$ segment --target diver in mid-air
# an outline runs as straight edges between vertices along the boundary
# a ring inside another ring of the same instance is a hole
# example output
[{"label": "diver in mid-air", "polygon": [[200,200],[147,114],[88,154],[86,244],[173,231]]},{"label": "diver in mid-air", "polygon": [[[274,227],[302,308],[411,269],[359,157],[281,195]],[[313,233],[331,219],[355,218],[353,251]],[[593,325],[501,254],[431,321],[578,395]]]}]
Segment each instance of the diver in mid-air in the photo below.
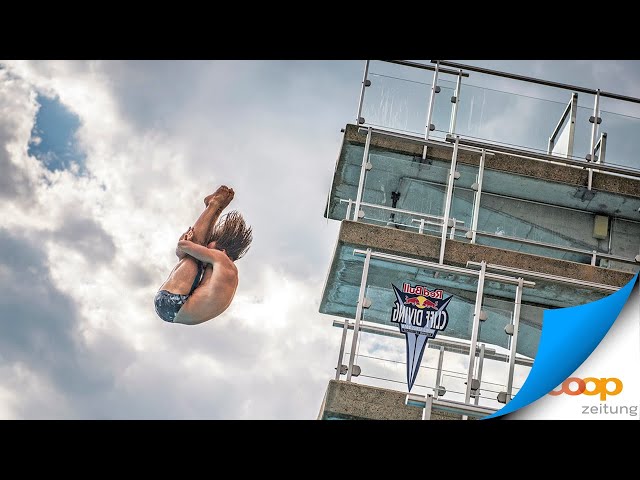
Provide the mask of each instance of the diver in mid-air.
[{"label": "diver in mid-air", "polygon": [[199,324],[216,317],[226,310],[234,297],[238,283],[238,271],[234,263],[246,253],[252,241],[252,228],[247,226],[242,215],[235,211],[230,212],[218,220],[222,212],[234,198],[234,190],[223,185],[204,199],[205,209],[192,227],[180,237],[176,250],[179,260],[167,279],[160,287],[155,297],[155,309],[159,317],[167,322],[191,325]]}]

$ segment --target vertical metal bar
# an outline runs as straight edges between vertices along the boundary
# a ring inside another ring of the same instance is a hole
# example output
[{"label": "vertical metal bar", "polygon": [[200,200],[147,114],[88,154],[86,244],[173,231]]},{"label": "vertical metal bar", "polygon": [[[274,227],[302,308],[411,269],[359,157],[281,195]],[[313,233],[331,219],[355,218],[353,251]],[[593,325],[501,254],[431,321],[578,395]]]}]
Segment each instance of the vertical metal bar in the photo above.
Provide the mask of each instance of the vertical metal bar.
[{"label": "vertical metal bar", "polygon": [[439,391],[442,373],[442,369],[444,356],[444,346],[441,346],[440,349],[439,355],[438,366],[436,376],[436,380],[435,391],[434,395],[437,399],[440,396]]},{"label": "vertical metal bar", "polygon": [[342,334],[341,345],[338,358],[335,381],[340,379],[340,373],[342,365],[342,362],[344,354],[346,340],[348,329],[349,324],[349,320],[345,318],[344,326]]},{"label": "vertical metal bar", "polygon": [[431,418],[432,409],[433,403],[433,396],[431,395],[427,395],[426,397],[422,420],[430,420]]},{"label": "vertical metal bar", "polygon": [[[481,384],[482,378],[483,363],[485,351],[485,345],[483,342],[480,346],[480,353],[479,358],[477,378]],[[475,401],[475,405],[479,404],[480,393],[480,389],[478,388],[476,392]]]},{"label": "vertical metal bar", "polygon": [[353,217],[353,221],[358,221],[359,214],[360,210],[360,206],[362,199],[366,173],[366,166],[368,162],[370,144],[372,133],[371,127],[368,127],[367,132],[367,136],[365,144],[358,188],[357,193],[355,205],[355,209]]},{"label": "vertical metal bar", "polygon": [[465,403],[469,403],[471,391],[471,386],[475,361],[477,339],[478,337],[480,322],[480,315],[482,304],[484,283],[486,268],[486,263],[483,259],[481,263],[481,268],[479,274],[473,321],[469,359],[469,365],[465,397]]},{"label": "vertical metal bar", "polygon": [[433,403],[433,396],[431,395],[427,395],[425,401],[425,407],[424,407],[422,420],[430,420],[431,418]]},{"label": "vertical metal bar", "polygon": [[608,248],[608,249],[607,253],[611,254],[612,246],[612,240],[614,232],[614,228],[616,219],[614,216],[611,220],[611,227],[609,231]]},{"label": "vertical metal bar", "polygon": [[[595,145],[598,126],[599,108],[599,103],[600,89],[597,89],[595,97],[594,107],[594,111],[593,115],[594,119],[591,135],[590,151],[591,155],[591,162],[595,162]],[[590,191],[592,187],[592,183],[593,169],[589,167],[588,172],[588,190]]]},{"label": "vertical metal bar", "polygon": [[596,264],[596,254],[597,254],[596,250],[593,250],[592,253],[591,262],[591,266],[595,266]]},{"label": "vertical metal bar", "polygon": [[360,125],[361,113],[362,109],[366,83],[368,75],[370,60],[366,60],[364,72],[359,100],[356,121],[356,125]]},{"label": "vertical metal bar", "polygon": [[349,199],[347,208],[346,213],[346,217],[345,215],[346,220],[349,220],[350,215],[351,211],[352,203],[353,203],[351,199]]},{"label": "vertical metal bar", "polygon": [[602,164],[604,164],[605,160],[606,149],[607,137],[607,132],[602,132],[601,135],[599,142],[600,143],[599,158],[597,163]]},{"label": "vertical metal bar", "polygon": [[[435,66],[434,73],[429,102],[427,113],[425,133],[425,140],[428,140],[429,136],[433,109],[435,98],[439,68],[439,61],[437,61]],[[423,148],[423,154],[422,156],[423,160],[426,159],[427,149],[426,143]]]},{"label": "vertical metal bar", "polygon": [[424,226],[425,222],[424,219],[421,219],[420,222],[419,232],[421,235],[424,231]]},{"label": "vertical metal bar", "polygon": [[346,380],[351,381],[352,372],[355,358],[355,354],[357,346],[359,332],[364,300],[369,267],[371,256],[371,249],[368,247],[364,262],[361,281],[355,318],[355,322],[352,341],[347,376]]},{"label": "vertical metal bar", "polygon": [[484,169],[485,163],[485,149],[482,149],[480,161],[479,165],[478,178],[477,182],[478,186],[477,190],[475,194],[475,201],[471,227],[472,233],[472,237],[470,243],[475,244],[476,240],[476,234],[478,219],[481,197],[482,186]]},{"label": "vertical metal bar", "polygon": [[450,233],[449,238],[453,240],[455,238],[456,220],[455,218],[452,218],[452,225]]},{"label": "vertical metal bar", "polygon": [[454,183],[455,179],[456,163],[459,144],[459,136],[456,136],[454,145],[448,182],[447,193],[445,200],[441,240],[439,263],[443,264],[445,248],[446,237],[449,220],[449,216]]},{"label": "vertical metal bar", "polygon": [[547,154],[550,155],[552,154],[552,152],[554,144],[552,137],[550,136],[548,140],[548,143]]},{"label": "vertical metal bar", "polygon": [[516,352],[520,315],[521,301],[523,289],[523,278],[519,278],[515,296],[513,320],[513,332],[510,349],[509,360],[509,367],[507,383],[506,398],[507,404],[511,399]]},{"label": "vertical metal bar", "polygon": [[572,94],[570,111],[569,118],[569,134],[567,152],[567,158],[571,158],[573,155],[574,142],[575,132],[575,127],[577,112],[578,104],[577,106],[578,98],[578,94],[574,92]]},{"label": "vertical metal bar", "polygon": [[452,106],[451,121],[450,119],[449,133],[453,134],[455,131],[456,121],[457,119],[458,105],[460,101],[460,90],[461,86],[462,70],[458,70],[458,76],[455,90],[454,94],[456,101]]}]

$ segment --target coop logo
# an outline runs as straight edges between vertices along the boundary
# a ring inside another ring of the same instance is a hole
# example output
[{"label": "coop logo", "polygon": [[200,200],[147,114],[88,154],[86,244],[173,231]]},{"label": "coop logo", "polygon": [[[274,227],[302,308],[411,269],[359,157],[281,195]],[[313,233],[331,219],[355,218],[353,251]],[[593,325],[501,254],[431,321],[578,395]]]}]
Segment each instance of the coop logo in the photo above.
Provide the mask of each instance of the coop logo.
[{"label": "coop logo", "polygon": [[605,402],[607,395],[614,396],[622,392],[623,388],[623,384],[621,380],[617,378],[600,378],[590,377],[582,379],[577,377],[568,377],[559,387],[559,389],[552,390],[548,395],[557,396],[564,394],[572,396],[576,396],[582,394],[591,396],[600,395],[600,400]]},{"label": "coop logo", "polygon": [[437,332],[445,330],[448,323],[448,314],[446,309],[453,297],[443,298],[443,290],[439,289],[430,290],[425,286],[420,285],[412,286],[408,283],[403,283],[402,291],[392,284],[396,298],[391,313],[391,322],[398,324],[401,333],[405,334],[407,346],[407,384],[410,391],[416,379],[426,343],[429,338],[435,338]]}]

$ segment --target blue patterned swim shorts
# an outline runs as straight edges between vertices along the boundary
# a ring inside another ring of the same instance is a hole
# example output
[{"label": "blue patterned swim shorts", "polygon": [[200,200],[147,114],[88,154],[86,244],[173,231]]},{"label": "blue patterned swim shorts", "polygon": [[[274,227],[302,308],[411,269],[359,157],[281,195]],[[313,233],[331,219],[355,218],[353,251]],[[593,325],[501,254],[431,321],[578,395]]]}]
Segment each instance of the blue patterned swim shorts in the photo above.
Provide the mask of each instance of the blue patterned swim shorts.
[{"label": "blue patterned swim shorts", "polygon": [[188,299],[190,295],[175,294],[165,290],[159,290],[155,297],[155,311],[162,320],[173,323],[176,316],[181,308]]}]

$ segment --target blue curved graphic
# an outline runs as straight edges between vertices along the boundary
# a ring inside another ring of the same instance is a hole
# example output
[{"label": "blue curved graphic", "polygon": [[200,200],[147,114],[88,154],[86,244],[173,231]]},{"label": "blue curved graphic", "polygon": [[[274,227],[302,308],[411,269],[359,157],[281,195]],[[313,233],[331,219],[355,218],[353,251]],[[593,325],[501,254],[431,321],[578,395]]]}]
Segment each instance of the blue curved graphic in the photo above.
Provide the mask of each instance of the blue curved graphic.
[{"label": "blue curved graphic", "polygon": [[507,414],[531,404],[559,385],[567,378],[588,358],[605,336],[625,305],[638,278],[637,273],[630,282],[615,293],[594,302],[578,306],[544,311],[543,324],[538,352],[528,376],[519,392],[501,409],[483,419],[489,419]]}]

